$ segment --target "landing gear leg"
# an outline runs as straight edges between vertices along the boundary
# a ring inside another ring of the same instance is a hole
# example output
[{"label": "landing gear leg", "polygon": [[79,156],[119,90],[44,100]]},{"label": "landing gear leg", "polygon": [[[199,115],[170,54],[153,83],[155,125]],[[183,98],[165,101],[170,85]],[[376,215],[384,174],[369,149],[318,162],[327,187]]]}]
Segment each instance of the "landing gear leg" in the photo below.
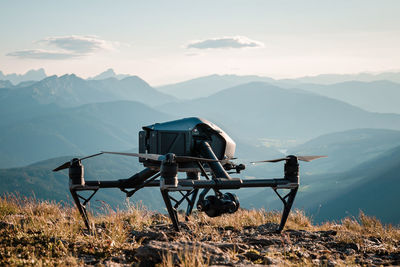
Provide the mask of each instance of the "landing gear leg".
[{"label": "landing gear leg", "polygon": [[294,188],[289,190],[291,191],[286,195],[283,197],[278,193],[276,188],[273,189],[283,203],[284,207],[282,215],[280,224],[278,230],[276,231],[280,234],[283,229],[285,225],[287,220],[296,195],[298,190],[298,187]]},{"label": "landing gear leg", "polygon": [[198,189],[194,189],[193,193],[192,194],[191,200],[187,202],[189,203],[188,204],[186,214],[185,220],[188,221],[189,217],[189,216],[192,212],[193,208],[194,207],[198,192]]},{"label": "landing gear leg", "polygon": [[161,189],[161,193],[168,211],[168,212],[174,228],[177,231],[179,231],[178,215],[176,210],[172,205],[171,200],[169,195],[168,190],[165,190]]}]

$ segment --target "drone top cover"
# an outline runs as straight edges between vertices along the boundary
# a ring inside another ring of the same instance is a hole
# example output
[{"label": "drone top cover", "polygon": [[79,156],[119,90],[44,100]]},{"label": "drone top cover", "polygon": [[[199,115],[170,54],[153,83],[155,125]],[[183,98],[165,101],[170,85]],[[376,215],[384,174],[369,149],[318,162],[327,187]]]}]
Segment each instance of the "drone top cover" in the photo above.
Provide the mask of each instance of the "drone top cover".
[{"label": "drone top cover", "polygon": [[[191,156],[196,157],[200,156],[197,145],[198,141],[207,141],[218,159],[226,159],[233,158],[236,146],[235,142],[221,129],[214,124],[204,119],[195,117],[191,117],[178,120],[155,124],[143,127],[143,131],[139,131],[139,153],[159,154],[163,155],[167,153],[173,153],[179,156]],[[146,166],[150,167],[154,165],[151,160],[140,158],[139,160]],[[185,168],[194,168],[194,163],[185,163],[180,166],[180,169]]]}]

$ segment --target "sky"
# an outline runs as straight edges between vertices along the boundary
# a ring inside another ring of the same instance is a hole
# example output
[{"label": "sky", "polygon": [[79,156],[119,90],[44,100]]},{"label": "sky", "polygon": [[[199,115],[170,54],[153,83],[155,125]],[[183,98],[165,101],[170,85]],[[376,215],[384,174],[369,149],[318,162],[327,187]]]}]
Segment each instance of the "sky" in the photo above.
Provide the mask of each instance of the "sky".
[{"label": "sky", "polygon": [[400,0],[361,0],[311,0],[297,1],[241,0],[186,1],[166,0],[152,1],[58,0],[38,1],[24,0],[1,0],[0,5],[0,70],[4,73],[24,73],[31,69],[44,68],[48,75],[74,73],[83,78],[92,77],[109,68],[113,68],[117,73],[137,75],[153,85],[160,85],[212,74],[262,75],[277,78],[289,78],[329,73],[347,73],[400,71]]}]

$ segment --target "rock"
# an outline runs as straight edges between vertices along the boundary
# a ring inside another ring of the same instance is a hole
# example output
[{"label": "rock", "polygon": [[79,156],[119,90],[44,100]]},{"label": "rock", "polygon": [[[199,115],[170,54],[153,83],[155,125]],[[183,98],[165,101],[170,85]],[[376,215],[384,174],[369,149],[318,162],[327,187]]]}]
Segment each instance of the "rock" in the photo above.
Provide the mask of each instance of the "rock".
[{"label": "rock", "polygon": [[353,255],[357,252],[355,250],[351,248],[347,248],[344,253],[347,255]]},{"label": "rock", "polygon": [[280,266],[284,265],[282,261],[277,259],[272,258],[267,256],[264,256],[263,259],[263,264],[268,265]]},{"label": "rock", "polygon": [[14,224],[2,221],[0,221],[0,229],[4,229],[15,230],[15,228]]},{"label": "rock", "polygon": [[346,246],[346,247],[354,250],[358,252],[360,249],[360,248],[359,244],[355,243],[348,243]]},{"label": "rock", "polygon": [[252,261],[255,261],[263,258],[263,257],[258,251],[250,250],[248,251],[243,255],[246,257],[246,258]]},{"label": "rock", "polygon": [[251,237],[249,238],[245,238],[243,239],[244,243],[247,243],[251,245],[269,246],[274,245],[282,245],[283,243],[283,241],[281,239],[275,238],[255,237]]},{"label": "rock", "polygon": [[211,244],[219,248],[224,251],[230,251],[228,250],[239,252],[237,253],[242,253],[249,249],[249,247],[247,244],[231,243],[213,243]]},{"label": "rock", "polygon": [[157,232],[149,230],[145,231],[137,231],[133,230],[131,233],[135,238],[135,240],[139,242],[146,243],[150,241],[151,240],[165,241],[168,242],[169,240],[167,236],[163,231],[159,231]]},{"label": "rock", "polygon": [[228,264],[230,260],[229,256],[217,247],[210,244],[199,242],[179,242],[175,241],[171,242],[163,242],[152,240],[149,243],[140,247],[136,250],[135,257],[141,260],[145,260],[150,261],[154,263],[158,263],[162,261],[162,258],[168,254],[172,254],[174,261],[178,261],[178,256],[187,253],[192,253],[197,251],[195,250],[199,250],[205,262],[209,259],[210,263],[217,264]]}]

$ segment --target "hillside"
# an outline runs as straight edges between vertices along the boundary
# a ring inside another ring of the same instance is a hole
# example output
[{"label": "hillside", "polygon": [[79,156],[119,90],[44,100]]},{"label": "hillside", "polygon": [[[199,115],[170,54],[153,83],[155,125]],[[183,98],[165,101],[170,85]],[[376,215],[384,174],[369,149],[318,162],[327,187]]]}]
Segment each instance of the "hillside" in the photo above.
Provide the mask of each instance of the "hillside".
[{"label": "hillside", "polygon": [[[4,195],[10,193],[14,193],[23,196],[32,196],[40,200],[52,200],[68,202],[71,198],[68,185],[69,181],[68,174],[68,170],[57,172],[51,171],[56,167],[73,158],[73,156],[68,156],[42,161],[25,167],[6,169],[0,169],[0,195]],[[142,169],[136,158],[123,157],[112,155],[103,155],[83,161],[85,168],[85,180],[114,180],[128,178]],[[125,206],[125,194],[118,189],[105,189],[98,192],[90,204],[95,211],[105,203],[115,208],[120,207],[122,210]],[[161,210],[161,196],[158,190],[152,189],[144,189],[136,193],[130,200],[133,204],[142,202],[148,207],[154,210]]]},{"label": "hillside", "polygon": [[227,129],[229,134],[239,136],[243,139],[256,141],[261,138],[292,139],[311,139],[323,134],[357,128],[375,128],[400,129],[400,115],[371,113],[337,100],[303,91],[284,89],[264,83],[254,82],[227,89],[210,96],[172,105],[164,105],[159,108],[171,114],[182,116],[200,115],[214,122],[224,129]]},{"label": "hillside", "polygon": [[295,266],[312,265],[333,266],[400,265],[400,228],[383,226],[378,220],[361,214],[358,219],[346,218],[340,223],[329,223],[319,226],[314,226],[302,212],[295,212],[290,215],[286,228],[282,234],[274,233],[280,216],[274,212],[240,210],[234,214],[210,219],[202,214],[194,214],[188,221],[181,224],[182,230],[178,234],[172,230],[169,219],[164,215],[133,207],[123,212],[105,208],[104,214],[91,218],[94,227],[92,232],[85,230],[76,209],[53,202],[52,203],[11,197],[5,198],[1,197],[0,202],[0,265],[91,265],[124,266],[132,265],[147,266],[203,266],[216,265],[243,266],[254,265]]},{"label": "hillside", "polygon": [[0,167],[23,166],[34,162],[64,155],[79,154],[90,154],[102,150],[127,150],[137,146],[138,132],[142,126],[158,121],[168,120],[172,117],[137,102],[119,101],[115,102],[89,104],[78,107],[60,109],[55,106],[53,112],[50,108],[46,113],[46,106],[41,106],[37,109],[33,109],[37,114],[32,118],[28,117],[34,113],[23,113],[27,118],[11,120],[8,125],[2,127],[0,134]]},{"label": "hillside", "polygon": [[303,155],[328,155],[330,159],[314,161],[310,164],[304,164],[302,169],[303,173],[320,173],[343,172],[348,170],[368,160],[370,160],[382,154],[395,147],[400,146],[400,131],[381,129],[355,129],[342,132],[332,133],[320,136],[293,148],[289,149],[288,154]]},{"label": "hillside", "polygon": [[[319,203],[321,206],[316,217],[319,221],[339,219],[349,215],[357,215],[360,209],[367,214],[375,216],[386,223],[400,224],[400,214],[396,208],[391,203],[400,203],[400,197],[397,190],[400,185],[400,147],[397,147],[374,159],[366,162],[341,175],[335,175],[336,185],[329,188],[332,193]],[[341,185],[342,181],[346,185]]]},{"label": "hillside", "polygon": [[[398,203],[400,199],[396,189],[400,186],[400,146],[379,155],[372,159],[364,162],[344,172],[331,173],[311,175],[307,175],[302,171],[307,163],[301,164],[300,185],[300,189],[293,206],[304,210],[313,217],[316,222],[323,222],[329,220],[340,220],[347,216],[356,216],[361,210],[368,215],[377,217],[385,223],[390,223],[396,225],[400,224],[400,214],[393,210],[393,206],[387,203]],[[281,204],[270,189],[266,189],[254,195],[242,200],[243,204],[247,206],[258,208],[264,207],[268,209],[280,207]]]}]

